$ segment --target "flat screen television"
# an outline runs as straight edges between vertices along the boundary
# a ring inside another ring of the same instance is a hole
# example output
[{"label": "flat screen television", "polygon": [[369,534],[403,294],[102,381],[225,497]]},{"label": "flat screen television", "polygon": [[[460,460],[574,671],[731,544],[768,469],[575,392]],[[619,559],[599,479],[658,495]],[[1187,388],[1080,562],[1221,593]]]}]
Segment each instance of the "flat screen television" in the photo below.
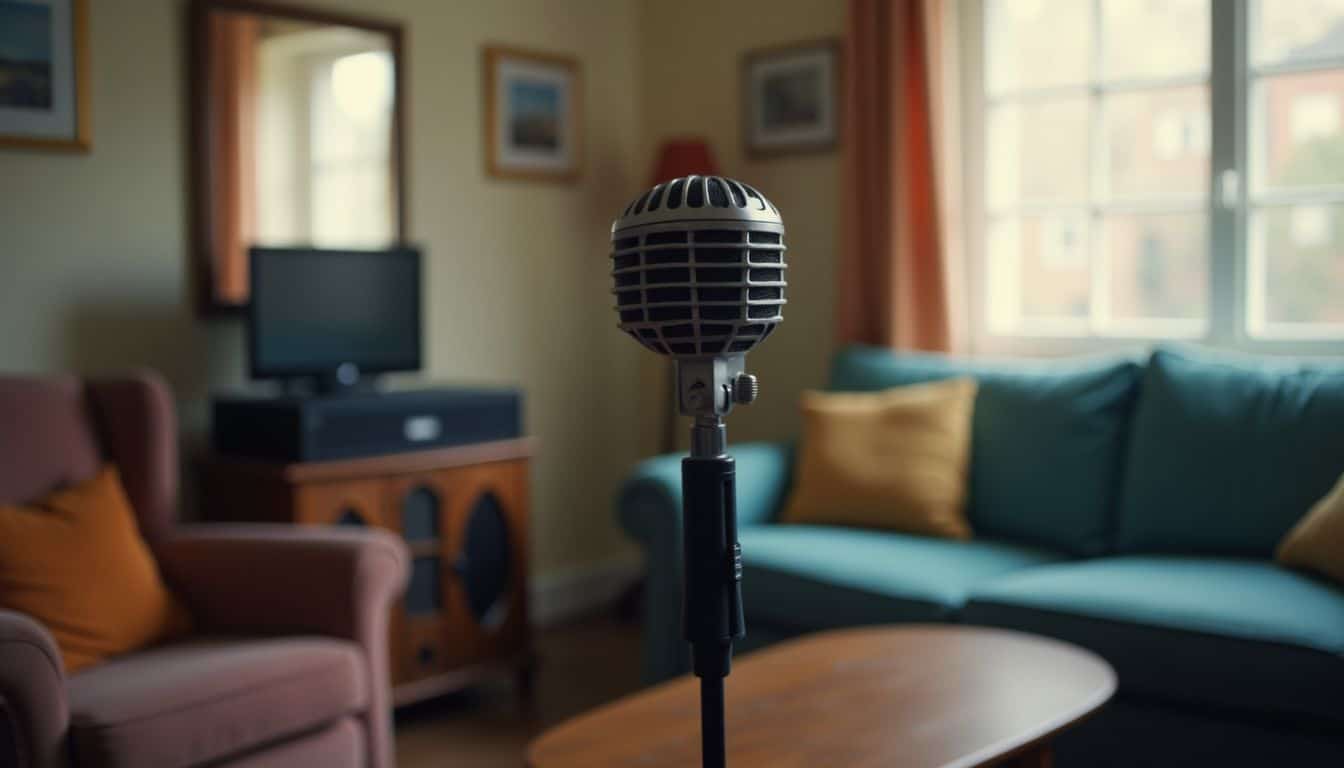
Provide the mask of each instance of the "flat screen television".
[{"label": "flat screen television", "polygon": [[418,249],[403,247],[373,251],[254,247],[250,250],[249,365],[252,378],[313,378],[322,390],[355,384],[360,374],[415,370],[421,368],[421,259]]}]

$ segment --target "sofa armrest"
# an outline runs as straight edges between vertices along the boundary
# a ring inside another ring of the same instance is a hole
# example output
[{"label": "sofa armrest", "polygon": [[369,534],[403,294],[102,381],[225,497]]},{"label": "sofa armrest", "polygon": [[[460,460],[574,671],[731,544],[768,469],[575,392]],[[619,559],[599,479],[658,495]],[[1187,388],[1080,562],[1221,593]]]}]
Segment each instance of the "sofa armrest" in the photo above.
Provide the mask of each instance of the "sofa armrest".
[{"label": "sofa armrest", "polygon": [[[643,544],[664,540],[669,530],[680,537],[682,505],[681,464],[684,454],[665,454],[640,462],[623,484],[618,499],[620,520],[628,533]],[[793,454],[793,443],[768,443],[759,442],[730,446],[728,452],[736,461],[737,518],[740,526],[771,523],[782,505],[791,481]]]},{"label": "sofa armrest", "polygon": [[205,631],[240,633],[313,633],[349,639],[363,647],[370,689],[370,705],[366,714],[370,767],[391,768],[393,764],[388,637],[390,610],[407,585],[409,556],[403,541],[387,532],[369,529],[340,529],[287,525],[209,524],[179,527],[158,542],[157,552],[164,574],[183,597],[199,627]]},{"label": "sofa armrest", "polygon": [[65,764],[65,740],[69,717],[62,657],[52,636],[40,623],[23,614],[0,609],[0,730],[0,765],[15,765],[27,768],[52,768]]},{"label": "sofa armrest", "polygon": [[[682,673],[687,669],[686,645],[681,641],[680,602],[682,572],[682,516],[681,455],[670,454],[651,458],[639,464],[621,487],[617,501],[617,513],[623,528],[644,548],[647,573],[645,597],[645,644],[644,677],[647,682],[657,682]],[[790,485],[793,455],[792,443],[747,443],[728,447],[736,462],[737,517],[740,527],[772,523]]]}]

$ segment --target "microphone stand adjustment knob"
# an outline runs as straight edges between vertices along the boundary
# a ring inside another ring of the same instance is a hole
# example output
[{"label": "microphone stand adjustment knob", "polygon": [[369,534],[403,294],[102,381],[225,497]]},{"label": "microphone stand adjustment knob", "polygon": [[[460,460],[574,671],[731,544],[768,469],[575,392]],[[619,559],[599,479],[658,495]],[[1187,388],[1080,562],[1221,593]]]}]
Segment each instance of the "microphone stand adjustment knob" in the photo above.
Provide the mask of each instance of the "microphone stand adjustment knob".
[{"label": "microphone stand adjustment knob", "polygon": [[733,381],[733,399],[736,403],[746,405],[757,399],[759,392],[759,384],[757,379],[754,375],[743,373],[735,377]]}]

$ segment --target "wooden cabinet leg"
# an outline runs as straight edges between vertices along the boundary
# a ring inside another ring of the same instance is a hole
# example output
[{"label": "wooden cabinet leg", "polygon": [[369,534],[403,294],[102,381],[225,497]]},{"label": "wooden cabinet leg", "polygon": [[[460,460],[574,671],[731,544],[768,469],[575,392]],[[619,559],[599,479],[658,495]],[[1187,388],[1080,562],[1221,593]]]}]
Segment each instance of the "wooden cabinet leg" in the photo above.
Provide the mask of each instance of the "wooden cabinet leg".
[{"label": "wooden cabinet leg", "polygon": [[520,664],[515,673],[515,680],[516,692],[520,703],[525,710],[531,710],[535,703],[535,680],[538,662],[535,656],[531,656]]}]

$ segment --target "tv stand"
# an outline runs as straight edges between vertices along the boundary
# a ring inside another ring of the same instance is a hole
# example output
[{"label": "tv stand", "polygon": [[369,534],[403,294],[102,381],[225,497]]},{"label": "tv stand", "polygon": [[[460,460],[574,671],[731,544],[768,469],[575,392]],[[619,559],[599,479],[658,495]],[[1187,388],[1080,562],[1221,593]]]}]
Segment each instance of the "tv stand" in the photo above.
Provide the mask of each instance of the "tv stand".
[{"label": "tv stand", "polygon": [[407,592],[393,611],[387,646],[395,706],[399,706],[467,687],[478,682],[512,674],[525,701],[529,695],[534,660],[528,607],[529,521],[529,462],[535,446],[530,438],[517,438],[388,455],[324,461],[266,461],[208,452],[199,460],[199,508],[205,520],[213,522],[254,522],[366,527],[388,530],[404,539],[413,559]]}]

